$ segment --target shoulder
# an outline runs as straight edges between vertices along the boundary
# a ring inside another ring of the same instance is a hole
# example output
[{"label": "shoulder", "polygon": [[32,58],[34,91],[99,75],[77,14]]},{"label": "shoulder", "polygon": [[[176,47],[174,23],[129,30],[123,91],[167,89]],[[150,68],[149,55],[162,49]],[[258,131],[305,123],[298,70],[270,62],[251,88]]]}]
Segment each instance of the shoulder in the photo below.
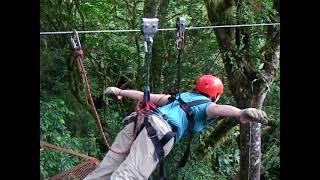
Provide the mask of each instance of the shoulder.
[{"label": "shoulder", "polygon": [[208,119],[212,119],[217,117],[215,113],[214,114],[214,110],[218,105],[216,103],[212,102],[206,107],[206,114]]}]

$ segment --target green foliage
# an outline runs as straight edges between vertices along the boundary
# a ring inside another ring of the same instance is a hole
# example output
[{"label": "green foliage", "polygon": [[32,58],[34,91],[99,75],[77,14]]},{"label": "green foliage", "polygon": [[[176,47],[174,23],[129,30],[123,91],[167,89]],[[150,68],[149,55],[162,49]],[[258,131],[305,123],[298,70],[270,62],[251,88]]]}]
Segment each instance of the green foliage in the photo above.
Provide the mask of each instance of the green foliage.
[{"label": "green foliage", "polygon": [[[65,116],[70,116],[74,115],[73,112],[69,111],[65,106],[63,101],[59,100],[54,100],[48,103],[46,102],[40,101],[40,131],[41,135],[40,139],[59,146],[67,148],[74,147],[80,147],[76,139],[72,139],[70,135],[70,131],[65,127],[65,122],[64,120]],[[53,150],[46,149],[41,155],[40,161],[40,165],[42,172],[44,176],[51,176],[59,172],[67,169],[72,167],[76,163],[80,160],[75,158],[70,158],[69,155],[64,154],[60,152]],[[59,156],[59,159],[55,158]]]},{"label": "green foliage", "polygon": [[270,91],[265,101],[264,111],[268,114],[268,119],[272,126],[273,127],[265,127],[262,132],[262,169],[262,176],[261,174],[262,179],[280,179],[280,100],[279,102],[280,96],[280,82],[278,78],[276,78],[274,83],[270,86]]},{"label": "green foliage", "polygon": [[[95,120],[86,107],[75,98],[79,95],[82,103],[86,102],[83,86],[66,36],[40,36],[40,90],[41,94],[40,107],[40,122],[41,140],[97,158],[101,160],[107,151],[101,140]],[[144,82],[143,75],[144,54],[141,33],[114,33],[80,34],[80,38],[84,55],[83,62],[90,82],[91,92],[94,97],[101,97],[104,87],[111,86],[116,86],[121,88],[142,90]],[[107,0],[99,1],[82,0],[84,1],[40,1],[40,31],[62,31],[74,29],[80,30],[113,29],[139,29],[139,22],[143,12],[143,2]],[[229,179],[239,171],[239,148],[236,140],[239,133],[239,127],[232,128],[228,133],[217,132],[216,136],[222,138],[212,144],[205,144],[205,139],[220,126],[218,122],[196,137],[192,145],[193,155],[191,159],[184,168],[176,169],[177,164],[184,152],[187,144],[186,139],[177,144],[166,159],[166,172],[168,179]],[[215,34],[210,30],[186,30],[185,39],[185,48],[182,56],[181,79],[180,86],[182,90],[192,90],[195,78],[204,73],[213,73],[221,77],[225,87],[224,93],[219,102],[223,104],[235,105],[235,101],[232,97],[224,67],[223,58],[228,56],[238,72],[244,68],[238,65],[234,55],[229,52],[221,52]],[[278,75],[270,88],[262,109],[267,112],[269,120],[276,126],[269,128],[263,126],[262,145],[262,160],[263,164],[262,177],[266,179],[279,179],[280,160],[279,156],[280,140],[279,116],[280,82]],[[176,63],[177,53],[175,46],[175,33],[168,31],[156,33],[155,40],[159,37],[161,46],[156,49],[163,61],[162,67],[150,67],[159,69],[160,85],[153,92],[171,93],[175,91],[177,67]],[[235,6],[230,8],[224,13],[230,15],[215,24],[224,24],[237,21],[244,23],[260,23],[275,22],[276,11],[272,8],[272,0],[255,1],[244,1],[238,17]],[[169,1],[164,27],[175,27],[175,19],[180,16],[186,17],[187,26],[202,26],[209,25],[208,16],[203,1],[186,0]],[[108,105],[99,107],[98,110],[107,139],[112,143],[119,130],[123,127],[122,119],[132,111],[135,103],[126,99],[119,101],[110,98]],[[265,35],[267,29],[260,27],[247,27],[242,29],[250,35],[248,48],[244,49],[245,44],[241,41],[240,45],[233,53],[240,57],[250,57],[253,68],[263,70],[263,64],[261,51],[264,47],[266,42]],[[81,159],[53,150],[46,149],[40,155],[40,163],[41,171],[46,178],[80,163]],[[201,145],[206,148],[199,154],[205,158],[197,159],[194,150]],[[157,180],[157,172],[151,177]],[[216,0],[215,3],[223,1]],[[72,62],[74,66],[70,69]]]},{"label": "green foliage", "polygon": [[[81,138],[72,137],[72,133],[70,131],[66,126],[65,119],[74,117],[76,115],[68,109],[63,101],[59,99],[53,99],[47,102],[40,100],[40,139],[47,142],[52,144],[58,146],[81,153],[86,154],[93,156],[96,156],[99,152],[95,144],[95,137],[91,137]],[[40,165],[42,174],[46,177],[55,175],[59,172],[66,170],[74,166],[81,161],[81,159],[49,148],[45,148],[45,150],[41,154],[40,161]]]},{"label": "green foliage", "polygon": [[240,163],[239,161],[240,153],[238,145],[236,141],[237,137],[239,134],[239,129],[238,127],[231,130],[231,131],[217,147],[215,151],[215,156],[212,157],[216,158],[212,160],[212,167],[215,171],[215,172],[226,179],[236,175],[237,170],[238,171]]},{"label": "green foliage", "polygon": [[278,142],[274,143],[269,144],[269,146],[266,150],[266,154],[265,152],[262,156],[263,162],[263,171],[262,178],[265,179],[272,179],[270,180],[280,179],[280,157],[279,159],[280,153],[280,148]]},{"label": "green foliage", "polygon": [[[176,145],[166,159],[166,170],[168,179],[230,179],[230,177],[235,175],[239,167],[239,151],[238,146],[236,142],[236,137],[239,133],[239,128],[234,128],[229,134],[224,137],[222,142],[217,145],[214,149],[209,147],[204,153],[209,154],[216,154],[213,156],[206,156],[206,158],[201,159],[197,159],[194,153],[194,151],[199,144],[203,143],[203,136],[206,136],[206,132],[198,136],[194,137],[191,147],[192,151],[192,157],[187,163],[185,167],[177,169],[176,167],[186,148],[188,141],[184,139]],[[157,179],[157,173],[154,173],[153,179]],[[176,173],[178,169],[179,173]]]}]

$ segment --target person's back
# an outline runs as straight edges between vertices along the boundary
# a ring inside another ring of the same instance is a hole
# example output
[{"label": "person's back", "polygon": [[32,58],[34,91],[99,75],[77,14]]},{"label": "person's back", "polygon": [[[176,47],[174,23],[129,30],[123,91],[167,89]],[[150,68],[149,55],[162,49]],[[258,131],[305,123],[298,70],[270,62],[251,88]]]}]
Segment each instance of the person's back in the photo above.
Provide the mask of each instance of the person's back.
[{"label": "person's back", "polygon": [[[175,129],[177,134],[176,137],[176,143],[179,142],[179,141],[184,134],[188,127],[189,122],[188,121],[186,114],[182,108],[180,107],[180,103],[178,100],[178,96],[177,96],[175,101],[164,106],[158,108],[159,112],[160,111],[168,117],[168,121],[171,126]],[[206,121],[206,109],[208,105],[212,103],[209,98],[206,97],[198,93],[192,92],[186,92],[180,94],[180,98],[185,102],[187,103],[198,100],[208,100],[208,102],[204,103],[194,106],[191,107],[191,111],[193,112],[194,116],[194,123],[195,121],[193,128],[192,127],[191,132],[195,133],[199,132],[204,129],[208,125]]]}]

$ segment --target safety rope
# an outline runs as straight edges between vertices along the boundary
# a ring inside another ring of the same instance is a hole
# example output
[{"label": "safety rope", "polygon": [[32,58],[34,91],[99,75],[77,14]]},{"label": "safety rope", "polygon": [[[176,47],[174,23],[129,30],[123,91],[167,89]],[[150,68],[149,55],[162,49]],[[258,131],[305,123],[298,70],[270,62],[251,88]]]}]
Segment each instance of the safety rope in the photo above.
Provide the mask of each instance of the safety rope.
[{"label": "safety rope", "polygon": [[[158,21],[160,21],[156,18],[142,18],[141,25],[141,32],[143,33],[144,39],[144,45],[145,59],[144,63],[145,75],[145,83],[143,99],[143,107],[146,112],[147,115],[151,107],[153,109],[153,105],[150,100],[150,66],[152,55],[152,50],[153,38],[158,29]],[[148,117],[148,115],[145,116]]]},{"label": "safety rope", "polygon": [[149,42],[147,42],[147,47],[148,51],[147,52],[149,53],[145,53],[145,61],[144,63],[146,75],[145,86],[149,86],[150,84],[150,67],[152,55],[152,44]]},{"label": "safety rope", "polygon": [[109,150],[115,153],[120,154],[127,154],[130,150],[131,144],[132,146],[133,140],[130,144],[127,150],[123,151],[119,151],[112,149],[103,131],[101,121],[97,112],[91,95],[89,82],[88,81],[83,64],[81,58],[82,60],[83,53],[81,49],[80,50],[76,50],[77,61],[79,66],[80,67],[83,80],[85,83],[85,87],[87,97],[92,108],[95,116],[95,119],[99,129],[99,131],[102,137],[105,144]]},{"label": "safety rope", "polygon": [[[187,27],[184,29],[188,30],[207,29],[227,28],[240,27],[247,27],[266,26],[271,26],[280,25],[280,23],[262,23],[258,24],[243,24],[225,25],[206,26],[194,27]],[[78,31],[78,33],[113,33],[130,32],[141,32],[141,30],[88,30],[86,31]],[[58,31],[54,32],[40,32],[40,35],[50,35],[73,34],[73,31]],[[175,31],[178,29],[176,28],[166,28],[162,29],[158,29],[158,31]]]},{"label": "safety rope", "polygon": [[[74,35],[76,40],[78,44],[78,46],[77,46],[75,41],[71,37],[70,39],[72,46],[72,47],[75,51],[76,58],[79,68],[82,78],[85,84],[85,89],[87,98],[92,109],[93,110],[95,119],[98,126],[99,133],[100,133],[103,139],[104,144],[106,145],[109,150],[115,153],[120,154],[127,154],[130,150],[130,148],[134,140],[131,142],[127,150],[123,151],[119,151],[112,149],[104,133],[102,126],[101,121],[98,114],[92,97],[91,94],[89,82],[87,76],[82,62],[83,52],[81,48],[81,44],[80,43],[78,34],[76,30],[74,30]],[[135,135],[133,136],[136,136],[136,134],[134,133]]]},{"label": "safety rope", "polygon": [[70,151],[72,150],[65,149],[55,145],[48,143],[44,141],[40,141],[40,145],[45,146],[43,147],[47,147],[58,150],[59,151],[73,155],[87,160],[95,159],[95,158],[82,154],[76,152]]}]

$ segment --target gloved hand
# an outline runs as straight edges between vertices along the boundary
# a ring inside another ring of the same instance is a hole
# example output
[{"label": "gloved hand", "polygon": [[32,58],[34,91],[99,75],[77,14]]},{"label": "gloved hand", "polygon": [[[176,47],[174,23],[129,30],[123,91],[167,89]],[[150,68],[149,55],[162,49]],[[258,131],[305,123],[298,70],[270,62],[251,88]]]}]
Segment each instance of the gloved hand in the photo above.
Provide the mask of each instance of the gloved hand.
[{"label": "gloved hand", "polygon": [[108,87],[104,90],[104,94],[107,95],[114,95],[118,96],[120,91],[122,90],[116,87]]},{"label": "gloved hand", "polygon": [[109,87],[104,90],[104,94],[105,98],[110,95],[118,96],[117,97],[118,99],[122,99],[122,95],[121,97],[120,94],[121,89],[116,87]]},{"label": "gloved hand", "polygon": [[240,120],[241,123],[248,123],[246,122],[251,121],[258,122],[263,124],[267,124],[266,116],[267,118],[267,116],[265,112],[261,110],[259,110],[255,108],[246,108],[248,109],[244,109],[241,111]]}]

